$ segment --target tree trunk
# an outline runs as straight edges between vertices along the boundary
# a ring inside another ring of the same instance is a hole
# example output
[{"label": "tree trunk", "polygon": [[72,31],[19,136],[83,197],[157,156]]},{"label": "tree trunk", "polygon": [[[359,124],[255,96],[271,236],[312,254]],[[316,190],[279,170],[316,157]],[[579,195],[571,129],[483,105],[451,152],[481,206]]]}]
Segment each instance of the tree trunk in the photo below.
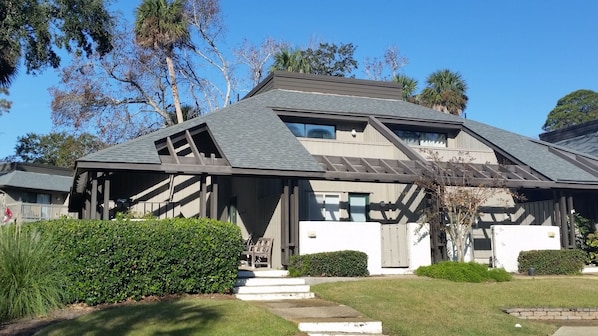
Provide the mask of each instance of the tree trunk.
[{"label": "tree trunk", "polygon": [[166,56],[166,60],[169,74],[170,78],[173,100],[175,107],[176,115],[177,119],[177,123],[181,124],[184,120],[181,107],[178,91],[178,87],[176,83],[176,77],[173,62],[171,56]]}]

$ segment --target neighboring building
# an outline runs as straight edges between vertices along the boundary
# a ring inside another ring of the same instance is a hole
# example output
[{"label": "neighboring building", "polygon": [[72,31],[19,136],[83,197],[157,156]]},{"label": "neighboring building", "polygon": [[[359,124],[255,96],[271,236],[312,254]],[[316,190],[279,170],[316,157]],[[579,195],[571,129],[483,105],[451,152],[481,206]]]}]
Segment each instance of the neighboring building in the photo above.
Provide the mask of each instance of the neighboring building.
[{"label": "neighboring building", "polygon": [[481,183],[503,178],[508,186],[526,197],[525,202],[497,197],[486,204],[473,233],[475,260],[487,263],[492,255],[490,228],[493,224],[531,225],[554,225],[561,228],[560,247],[575,247],[575,231],[568,226],[574,209],[592,220],[597,220],[598,159],[588,155],[575,155],[546,143],[401,100],[401,89],[397,83],[311,75],[275,71],[239,102],[220,110],[97,152],[78,160],[68,208],[83,218],[110,218],[116,210],[125,208],[140,214],[150,212],[159,217],[206,216],[239,224],[244,236],[274,238],[273,267],[285,266],[294,254],[349,248],[368,252],[372,274],[399,271],[446,258],[446,248],[439,233],[439,222],[430,222],[430,236],[418,231],[423,212],[429,205],[425,193],[414,182],[434,164],[426,158],[425,150],[434,150],[449,159],[467,152],[476,159],[465,174]]},{"label": "neighboring building", "polygon": [[16,162],[2,162],[0,166],[0,208],[4,213],[8,207],[12,213],[11,222],[24,222],[58,218],[69,215],[67,204],[68,197],[72,183],[73,170],[64,168],[46,165]]},{"label": "neighboring building", "polygon": [[580,152],[592,155],[598,157],[598,120],[594,120],[592,121],[540,134],[539,136],[540,140],[552,143]]}]

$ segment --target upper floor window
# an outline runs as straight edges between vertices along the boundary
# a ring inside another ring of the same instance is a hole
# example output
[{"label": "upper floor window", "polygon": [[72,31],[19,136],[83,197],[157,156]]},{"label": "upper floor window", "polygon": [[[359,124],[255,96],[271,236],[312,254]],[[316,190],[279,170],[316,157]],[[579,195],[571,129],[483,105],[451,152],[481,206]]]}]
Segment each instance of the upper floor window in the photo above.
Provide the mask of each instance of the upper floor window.
[{"label": "upper floor window", "polygon": [[433,147],[447,147],[447,134],[443,133],[427,132],[414,131],[394,130],[395,134],[402,140],[411,145]]},{"label": "upper floor window", "polygon": [[288,122],[284,122],[287,126],[295,136],[300,137],[314,138],[327,139],[335,139],[335,126],[331,125],[312,124],[302,123]]}]

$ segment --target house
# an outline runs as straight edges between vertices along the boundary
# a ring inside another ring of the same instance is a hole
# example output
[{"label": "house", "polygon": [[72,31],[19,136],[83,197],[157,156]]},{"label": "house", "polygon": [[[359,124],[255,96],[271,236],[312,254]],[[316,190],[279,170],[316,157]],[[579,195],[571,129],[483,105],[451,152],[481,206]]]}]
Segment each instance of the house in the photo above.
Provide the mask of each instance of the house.
[{"label": "house", "polygon": [[430,205],[425,192],[414,183],[434,164],[425,155],[426,150],[434,150],[447,160],[467,151],[475,160],[467,173],[480,182],[504,179],[506,186],[525,196],[525,201],[493,199],[486,204],[473,232],[473,259],[487,263],[492,255],[490,228],[494,224],[556,226],[561,229],[557,238],[562,249],[575,247],[574,229],[568,225],[574,210],[597,221],[598,159],[589,155],[571,153],[545,142],[528,138],[478,122],[447,114],[401,100],[401,88],[395,83],[281,72],[274,72],[238,102],[213,113],[184,122],[86,156],[77,161],[68,210],[78,213],[80,218],[110,218],[116,210],[127,209],[138,214],[151,213],[159,217],[204,216],[237,223],[245,236],[274,238],[273,267],[285,267],[292,255],[347,248],[368,252],[371,274],[399,271],[446,258],[447,253],[438,222],[430,222],[429,231],[421,230],[422,213]]},{"label": "house", "polygon": [[17,162],[2,162],[0,166],[0,209],[4,213],[7,207],[12,214],[5,222],[25,222],[58,218],[69,215],[67,205],[68,197],[72,183],[73,170],[71,169],[47,165]]}]

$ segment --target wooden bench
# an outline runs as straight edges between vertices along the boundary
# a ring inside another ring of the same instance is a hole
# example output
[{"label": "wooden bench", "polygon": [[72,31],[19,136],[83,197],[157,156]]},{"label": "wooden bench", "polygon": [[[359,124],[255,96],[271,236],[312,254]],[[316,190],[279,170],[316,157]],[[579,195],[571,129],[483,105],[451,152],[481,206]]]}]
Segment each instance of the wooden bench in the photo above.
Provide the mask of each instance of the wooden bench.
[{"label": "wooden bench", "polygon": [[273,238],[259,238],[255,244],[250,245],[247,251],[243,252],[247,257],[248,265],[252,267],[265,266],[271,269],[272,263],[271,264],[272,254]]}]

